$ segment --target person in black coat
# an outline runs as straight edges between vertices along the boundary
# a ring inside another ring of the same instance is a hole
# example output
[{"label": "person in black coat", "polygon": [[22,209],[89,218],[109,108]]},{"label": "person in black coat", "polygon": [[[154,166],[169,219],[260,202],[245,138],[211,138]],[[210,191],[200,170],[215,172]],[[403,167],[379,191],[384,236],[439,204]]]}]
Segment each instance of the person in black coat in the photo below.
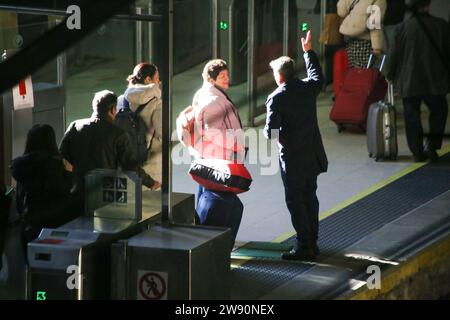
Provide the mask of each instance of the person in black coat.
[{"label": "person in black coat", "polygon": [[3,261],[2,256],[6,238],[6,232],[8,224],[10,207],[11,201],[11,197],[6,194],[6,187],[2,184],[0,184],[0,270],[2,269],[3,265]]},{"label": "person in black coat", "polygon": [[[438,161],[437,150],[441,148],[445,129],[448,111],[448,104],[446,96],[449,91],[450,77],[450,25],[445,20],[429,15],[430,0],[413,0],[411,4],[411,9],[414,14],[403,22],[399,27],[392,56],[391,65],[387,77],[395,82],[403,101],[403,109],[407,142],[416,162],[423,162],[428,158],[432,161]],[[423,100],[430,111],[429,118],[430,134],[424,145],[424,136],[421,121],[421,104]],[[432,42],[438,47],[439,51],[435,48]],[[422,21],[426,29],[424,29],[420,21]],[[432,41],[427,35],[427,29]]]},{"label": "person in black coat", "polygon": [[71,184],[70,169],[70,165],[64,162],[58,151],[55,137],[55,133],[52,127],[48,125],[36,124],[28,132],[24,154],[14,159],[10,167],[12,176],[17,181],[16,192],[16,202],[18,213],[22,216],[24,223],[24,245],[38,236],[42,228],[52,228],[57,227],[75,218],[77,214],[71,208],[70,188]]},{"label": "person in black coat", "polygon": [[73,193],[76,197],[77,201],[77,205],[80,210],[84,210],[84,179],[86,174],[90,171],[98,168],[107,169],[117,169],[128,170],[137,172],[142,179],[142,184],[150,188],[154,186],[155,182],[142,168],[138,166],[137,152],[133,149],[130,137],[125,131],[114,124],[117,108],[117,97],[112,91],[104,90],[96,93],[92,102],[93,112],[91,118],[76,120],[70,124],[61,142],[60,149],[62,155],[73,167]]},{"label": "person in black coat", "polygon": [[282,258],[288,260],[312,259],[320,252],[317,245],[318,235],[318,223],[319,203],[316,195],[317,183],[317,176],[322,172],[327,171],[328,163],[317,121],[316,99],[321,89],[323,78],[321,68],[316,54],[311,48],[311,34],[309,30],[306,39],[302,38],[302,44],[308,77],[302,81],[294,76],[294,64],[292,59],[288,57],[280,57],[270,63],[278,88],[270,94],[266,102],[267,114],[264,135],[269,139],[274,138],[278,132],[279,158],[282,178],[284,186],[286,203],[291,215],[292,223],[297,234],[297,244],[291,252],[282,254]]}]

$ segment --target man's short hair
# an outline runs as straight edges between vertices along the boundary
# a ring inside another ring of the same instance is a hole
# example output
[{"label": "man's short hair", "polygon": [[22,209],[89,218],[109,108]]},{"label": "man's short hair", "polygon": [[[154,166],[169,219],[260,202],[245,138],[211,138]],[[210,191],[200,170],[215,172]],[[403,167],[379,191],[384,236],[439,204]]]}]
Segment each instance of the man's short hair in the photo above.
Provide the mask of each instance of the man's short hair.
[{"label": "man's short hair", "polygon": [[276,72],[280,74],[283,78],[286,81],[294,77],[295,73],[294,66],[294,60],[287,56],[282,56],[270,62],[270,66],[274,72]]},{"label": "man's short hair", "polygon": [[211,79],[216,80],[220,72],[224,70],[229,70],[225,61],[221,59],[215,59],[210,61],[205,65],[205,66],[202,73],[202,78],[203,76],[204,81],[208,81]]},{"label": "man's short hair", "polygon": [[117,97],[114,92],[107,90],[101,90],[103,91],[96,92],[92,102],[92,106],[94,113],[96,113],[99,115],[104,115],[108,113],[111,109],[113,106],[117,105]]}]

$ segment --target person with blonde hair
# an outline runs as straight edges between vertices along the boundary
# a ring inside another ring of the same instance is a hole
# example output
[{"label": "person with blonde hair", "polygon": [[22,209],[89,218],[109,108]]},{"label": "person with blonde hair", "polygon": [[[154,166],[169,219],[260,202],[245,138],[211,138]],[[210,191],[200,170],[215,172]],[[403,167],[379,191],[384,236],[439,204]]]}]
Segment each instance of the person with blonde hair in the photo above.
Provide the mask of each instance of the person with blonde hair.
[{"label": "person with blonde hair", "polygon": [[[337,12],[340,17],[344,19],[339,30],[345,37],[346,49],[348,56],[351,67],[366,68],[370,54],[381,55],[383,51],[384,37],[382,30],[383,21],[387,5],[386,0],[340,0],[337,4]],[[369,17],[373,14],[375,25],[368,24]],[[371,6],[377,9],[372,11]]]}]

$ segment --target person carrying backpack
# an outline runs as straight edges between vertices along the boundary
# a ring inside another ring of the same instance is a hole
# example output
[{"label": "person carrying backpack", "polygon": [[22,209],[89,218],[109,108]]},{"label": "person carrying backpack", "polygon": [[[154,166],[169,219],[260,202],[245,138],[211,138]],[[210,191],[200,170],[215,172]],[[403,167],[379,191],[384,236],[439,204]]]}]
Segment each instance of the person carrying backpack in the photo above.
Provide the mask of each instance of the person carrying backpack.
[{"label": "person carrying backpack", "polygon": [[127,78],[128,86],[124,94],[124,98],[129,102],[129,107],[131,111],[137,113],[144,124],[146,128],[147,158],[142,167],[146,173],[153,177],[156,181],[161,181],[162,177],[162,105],[159,75],[158,67],[152,63],[142,62],[135,66],[133,73]]},{"label": "person carrying backpack", "polygon": [[[139,165],[141,168],[145,164],[148,158],[152,142],[154,135],[151,139],[149,144],[147,140],[147,127],[143,119],[140,114],[146,106],[146,104],[139,105],[135,112],[131,110],[129,102],[125,99],[124,94],[118,97],[117,107],[118,111],[114,120],[116,125],[128,133]],[[150,188],[153,190],[159,189],[161,185],[159,181],[154,180],[154,185]]]}]

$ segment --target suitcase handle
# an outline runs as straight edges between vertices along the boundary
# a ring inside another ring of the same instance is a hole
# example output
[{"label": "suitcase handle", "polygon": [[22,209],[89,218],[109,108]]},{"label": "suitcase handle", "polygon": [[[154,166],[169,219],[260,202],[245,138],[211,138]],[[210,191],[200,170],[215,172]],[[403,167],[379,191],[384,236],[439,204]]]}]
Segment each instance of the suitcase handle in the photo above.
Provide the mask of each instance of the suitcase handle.
[{"label": "suitcase handle", "polygon": [[394,129],[393,125],[386,125],[385,128],[385,139],[387,140],[391,139],[393,135]]},{"label": "suitcase handle", "polygon": [[[383,54],[382,59],[379,70],[381,72],[383,69],[386,57],[386,54]],[[367,69],[369,69],[373,59],[374,55],[374,54],[371,53],[369,56],[368,64],[367,65]]]},{"label": "suitcase handle", "polygon": [[385,126],[384,139],[384,156],[387,158],[391,156],[390,152],[389,141],[394,137],[395,131],[394,131],[395,129],[393,125],[387,125]]},{"label": "suitcase handle", "polygon": [[393,83],[389,81],[388,82],[387,97],[387,101],[390,105],[394,106],[394,90]]}]

